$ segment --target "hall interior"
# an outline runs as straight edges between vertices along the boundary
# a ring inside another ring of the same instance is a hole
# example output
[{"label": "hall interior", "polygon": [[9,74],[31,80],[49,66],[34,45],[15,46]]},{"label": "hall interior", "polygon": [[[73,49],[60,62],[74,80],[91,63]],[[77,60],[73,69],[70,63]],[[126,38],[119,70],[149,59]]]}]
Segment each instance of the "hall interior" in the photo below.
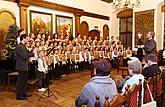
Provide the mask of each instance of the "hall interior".
[{"label": "hall interior", "polygon": [[[137,55],[138,45],[138,33],[140,32],[142,35],[143,46],[145,44],[147,31],[152,31],[156,33],[154,39],[156,42],[160,65],[163,66],[164,64],[162,55],[165,48],[165,4],[164,0],[120,0],[123,1],[140,1],[140,4],[137,6],[131,7],[135,4],[126,6],[122,3],[121,7],[116,4],[118,0],[0,0],[0,102],[3,107],[24,107],[28,106],[35,107],[75,107],[75,100],[82,90],[84,85],[90,80],[91,76],[91,71],[88,69],[78,72],[73,72],[69,74],[63,76],[62,78],[53,80],[50,86],[51,91],[57,96],[57,100],[53,96],[49,97],[43,97],[39,102],[38,99],[42,94],[41,92],[38,92],[38,80],[36,83],[29,85],[32,88],[29,88],[33,96],[26,101],[17,101],[15,98],[15,86],[16,80],[18,75],[13,76],[13,74],[9,80],[9,74],[17,72],[15,69],[14,55],[14,51],[16,44],[16,33],[18,29],[24,29],[27,35],[31,35],[32,32],[36,38],[38,34],[43,34],[50,35],[52,39],[54,34],[58,34],[57,39],[64,39],[66,35],[72,38],[77,38],[77,34],[81,33],[80,34],[82,39],[91,37],[92,40],[94,40],[96,36],[99,42],[100,39],[107,40],[108,37],[110,41],[113,36],[115,41],[121,41],[122,45],[127,48],[129,47],[135,56]],[[114,65],[110,76],[115,76],[118,72],[119,67]],[[125,75],[120,72],[119,75]]]}]

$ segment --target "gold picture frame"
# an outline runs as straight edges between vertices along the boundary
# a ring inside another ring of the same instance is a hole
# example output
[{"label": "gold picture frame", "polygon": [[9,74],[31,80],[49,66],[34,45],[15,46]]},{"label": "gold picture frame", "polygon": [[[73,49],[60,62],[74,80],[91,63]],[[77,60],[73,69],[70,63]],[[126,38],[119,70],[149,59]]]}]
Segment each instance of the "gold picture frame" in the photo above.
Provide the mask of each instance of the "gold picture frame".
[{"label": "gold picture frame", "polygon": [[59,37],[58,37],[59,39],[62,35],[64,39],[66,35],[70,36],[68,37],[73,36],[73,18],[71,17],[66,16],[56,15],[56,31]]},{"label": "gold picture frame", "polygon": [[52,14],[51,13],[47,13],[41,12],[30,10],[30,32],[35,33],[33,34],[42,33],[52,34],[53,25],[52,24]]}]

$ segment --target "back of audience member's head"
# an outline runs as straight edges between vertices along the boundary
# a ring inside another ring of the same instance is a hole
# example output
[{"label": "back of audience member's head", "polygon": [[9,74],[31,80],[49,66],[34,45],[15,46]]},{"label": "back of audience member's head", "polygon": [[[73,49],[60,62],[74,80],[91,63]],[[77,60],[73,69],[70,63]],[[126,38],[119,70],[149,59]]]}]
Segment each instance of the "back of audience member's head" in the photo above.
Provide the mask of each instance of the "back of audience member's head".
[{"label": "back of audience member's head", "polygon": [[133,58],[132,59],[128,61],[128,67],[129,73],[130,71],[134,74],[140,74],[142,71],[142,65],[140,61],[136,58],[135,57]]},{"label": "back of audience member's head", "polygon": [[98,76],[108,76],[110,74],[111,68],[111,63],[108,61],[104,59],[101,59],[97,61],[94,63],[94,69],[96,73],[95,75]]},{"label": "back of audience member's head", "polygon": [[117,88],[118,93],[122,93],[123,86],[124,84],[124,80],[121,75],[115,75],[112,79],[114,80]]},{"label": "back of audience member's head", "polygon": [[157,62],[157,56],[154,54],[149,54],[147,57],[147,61],[149,61],[149,60],[153,62]]}]

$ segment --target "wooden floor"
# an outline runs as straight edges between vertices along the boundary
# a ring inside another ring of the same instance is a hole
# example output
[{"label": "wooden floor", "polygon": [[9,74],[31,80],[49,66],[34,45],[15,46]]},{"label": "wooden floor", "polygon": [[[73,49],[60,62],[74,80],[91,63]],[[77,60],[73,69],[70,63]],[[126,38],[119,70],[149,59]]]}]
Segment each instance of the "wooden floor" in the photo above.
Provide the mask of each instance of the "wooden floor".
[{"label": "wooden floor", "polygon": [[[28,100],[24,101],[16,100],[14,90],[13,92],[13,88],[16,86],[10,86],[8,91],[7,89],[7,85],[1,85],[0,90],[0,107],[74,107],[76,97],[79,95],[84,85],[89,81],[90,77],[90,71],[83,71],[85,72],[72,73],[58,80],[52,81],[54,82],[50,85],[50,89],[57,98],[57,100],[54,96],[46,97],[45,96],[38,100],[40,96],[41,96],[43,92],[39,92],[36,85],[35,89],[32,92],[32,97],[29,97]],[[113,70],[112,74],[114,75],[115,71]],[[34,87],[35,86],[31,87],[34,88]],[[47,94],[48,93],[44,94],[47,95]]]}]

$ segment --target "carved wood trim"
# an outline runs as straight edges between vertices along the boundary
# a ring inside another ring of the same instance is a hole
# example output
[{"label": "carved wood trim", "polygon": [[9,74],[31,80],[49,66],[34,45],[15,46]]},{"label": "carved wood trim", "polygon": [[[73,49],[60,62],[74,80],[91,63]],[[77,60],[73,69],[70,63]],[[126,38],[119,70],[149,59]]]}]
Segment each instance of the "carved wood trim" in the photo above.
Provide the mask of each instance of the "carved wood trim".
[{"label": "carved wood trim", "polygon": [[84,10],[83,15],[86,16],[96,18],[107,20],[109,20],[109,17],[107,16],[97,14],[88,12],[86,12]]},{"label": "carved wood trim", "polygon": [[79,14],[83,13],[83,10],[81,9],[71,7],[62,5],[60,4],[58,4],[46,1],[38,0],[30,0],[30,5],[40,6],[43,7],[57,10],[68,12],[75,13],[79,13]]},{"label": "carved wood trim", "polygon": [[15,2],[18,0],[5,0],[3,1]]},{"label": "carved wood trim", "polygon": [[97,14],[93,13],[85,12],[84,10],[80,9],[67,6],[59,4],[53,3],[47,1],[37,0],[31,0],[30,3],[32,5],[41,6],[47,8],[55,9],[58,10],[72,13],[76,14],[80,14],[86,16],[97,18],[107,20],[109,20],[109,17],[107,16]]},{"label": "carved wood trim", "polygon": [[42,7],[46,8],[53,9],[61,11],[69,12],[75,14],[75,34],[79,33],[80,31],[80,18],[82,15],[90,17],[97,18],[105,20],[109,20],[109,17],[107,16],[97,14],[88,12],[83,11],[85,10],[80,9],[67,6],[59,4],[46,1],[40,0],[5,0],[8,1],[17,2],[19,7],[20,7],[20,27],[25,29],[27,33],[28,29],[28,25],[27,27],[28,22],[27,11],[28,6],[33,5]]},{"label": "carved wood trim", "polygon": [[[75,8],[59,4],[46,1],[40,0],[20,0],[20,4],[22,5],[26,5],[29,6],[26,4],[33,5],[43,7],[51,9],[53,9],[61,11],[69,12],[75,14],[80,14],[85,16],[97,18],[105,20],[109,20],[109,16],[106,16],[93,13],[87,12],[86,12],[82,9]],[[19,2],[19,0],[18,0],[6,0],[4,1]]]},{"label": "carved wood trim", "polygon": [[80,33],[80,19],[81,15],[80,14],[76,14],[74,15],[75,17],[75,35],[78,33]]},{"label": "carved wood trim", "polygon": [[24,4],[22,5],[20,5],[20,27],[21,29],[25,29],[27,35],[28,31],[28,21],[27,10],[28,6]]},{"label": "carved wood trim", "polygon": [[161,11],[164,12],[165,12],[165,4],[161,7]]},{"label": "carved wood trim", "polygon": [[132,9],[129,9],[121,11],[117,14],[117,18],[126,18],[133,17],[133,10]]}]

